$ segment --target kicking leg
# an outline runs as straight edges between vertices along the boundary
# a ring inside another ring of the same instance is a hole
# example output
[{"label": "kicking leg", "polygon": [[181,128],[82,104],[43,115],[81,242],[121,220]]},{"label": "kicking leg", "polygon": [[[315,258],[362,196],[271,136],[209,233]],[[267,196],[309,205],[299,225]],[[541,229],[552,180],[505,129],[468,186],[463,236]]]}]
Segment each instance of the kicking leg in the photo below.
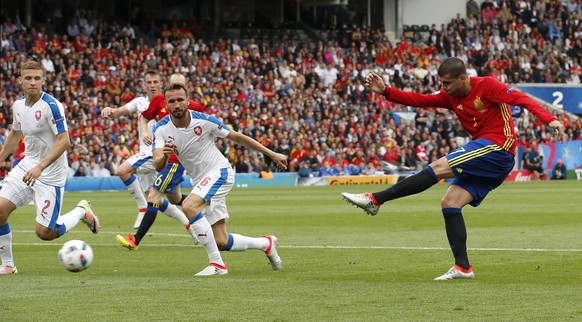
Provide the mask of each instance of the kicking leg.
[{"label": "kicking leg", "polygon": [[432,163],[423,170],[416,174],[408,177],[385,190],[375,193],[353,194],[344,192],[342,195],[344,199],[362,209],[367,213],[371,215],[376,215],[381,205],[386,202],[395,199],[422,192],[431,187],[443,178],[452,178],[454,175],[445,156],[438,160]]}]

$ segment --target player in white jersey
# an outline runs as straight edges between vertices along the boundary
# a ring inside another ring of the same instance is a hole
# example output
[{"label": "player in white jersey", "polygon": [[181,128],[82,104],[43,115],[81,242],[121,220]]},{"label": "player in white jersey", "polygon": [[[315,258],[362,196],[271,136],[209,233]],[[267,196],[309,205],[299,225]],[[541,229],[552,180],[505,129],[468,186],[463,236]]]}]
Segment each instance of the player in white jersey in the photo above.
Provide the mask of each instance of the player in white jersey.
[{"label": "player in white jersey", "polygon": [[[144,192],[150,189],[155,179],[157,172],[154,168],[151,151],[151,147],[146,144],[143,139],[147,134],[139,126],[138,130],[140,146],[138,153],[132,156],[120,165],[116,173],[127,187],[128,190],[138,205],[138,215],[133,228],[139,227],[147,208],[147,203]],[[114,118],[136,112],[138,113],[138,118],[148,108],[152,98],[161,93],[162,85],[161,77],[158,71],[154,70],[148,70],[144,77],[147,96],[142,97],[138,97],[126,104],[118,108],[105,107],[101,112],[101,116]],[[148,123],[148,131],[151,131],[156,121],[152,120]]]},{"label": "player in white jersey", "polygon": [[25,142],[25,157],[8,175],[0,191],[0,258],[2,262],[0,268],[0,275],[17,273],[12,252],[12,234],[7,219],[15,209],[33,201],[36,209],[36,235],[43,240],[54,240],[73,228],[80,221],[84,221],[94,233],[98,233],[99,225],[98,219],[93,213],[88,201],[81,199],[76,208],[64,215],[60,216],[67,173],[66,149],[70,146],[70,142],[63,105],[53,97],[41,90],[44,83],[44,71],[40,62],[28,61],[22,65],[19,80],[25,95],[13,103],[13,129],[8,135],[4,145],[0,151],[0,160],[4,161],[15,149],[23,137]]},{"label": "player in white jersey", "polygon": [[[265,252],[274,270],[282,270],[282,262],[277,253],[277,238],[271,235],[256,238],[227,233],[226,224],[229,217],[225,197],[234,185],[234,171],[229,162],[220,152],[215,144],[215,138],[227,138],[241,145],[267,155],[282,169],[287,168],[287,158],[283,154],[276,153],[249,137],[231,130],[214,116],[188,110],[188,94],[186,86],[179,83],[169,84],[164,91],[166,105],[171,113],[158,122],[154,128],[153,158],[156,169],[161,170],[165,167],[171,154],[175,153],[181,163],[190,174],[193,188],[188,197],[183,201],[182,208],[189,219],[194,232],[205,246],[210,257],[210,265],[196,275],[206,275],[227,274],[227,269],[221,259],[212,252],[209,239],[214,238],[218,249],[226,251],[243,251],[249,249],[258,249]],[[212,228],[205,232],[203,228],[195,226],[206,217]]]},{"label": "player in white jersey", "polygon": [[[127,236],[117,235],[116,238],[120,244],[130,250],[137,250],[141,241],[145,236],[155,221],[159,210],[187,227],[189,222],[185,214],[178,209],[175,205],[181,205],[183,200],[189,195],[181,193],[180,185],[183,180],[184,168],[179,162],[175,156],[170,156],[167,166],[163,171],[159,172],[154,183],[147,196],[147,207],[146,212],[135,234],[128,233]],[[149,146],[153,143],[151,131],[147,132],[147,125],[150,120],[162,118],[168,114],[163,93],[153,98],[148,109],[141,114],[139,121],[139,125],[142,129],[143,133],[149,133],[144,136],[143,142]],[[187,78],[182,74],[177,73],[170,75],[169,84],[177,82],[187,85]],[[191,101],[189,103],[189,109],[202,111],[205,105]],[[196,235],[193,236],[196,242]],[[164,198],[164,193],[167,198]]]}]

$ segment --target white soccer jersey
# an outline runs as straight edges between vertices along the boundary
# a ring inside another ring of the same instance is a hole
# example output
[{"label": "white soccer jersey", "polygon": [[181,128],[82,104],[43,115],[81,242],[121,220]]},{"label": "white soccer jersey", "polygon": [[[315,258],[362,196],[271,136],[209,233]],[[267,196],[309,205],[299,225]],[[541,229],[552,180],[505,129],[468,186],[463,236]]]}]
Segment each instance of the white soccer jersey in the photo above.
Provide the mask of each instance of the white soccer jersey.
[{"label": "white soccer jersey", "polygon": [[[17,166],[26,171],[28,171],[40,163],[40,161],[46,157],[48,153],[55,144],[57,135],[68,131],[63,105],[57,100],[49,94],[43,92],[40,99],[31,106],[26,106],[24,96],[15,101],[13,105],[13,129],[23,133],[25,146],[25,157]],[[43,171],[38,180],[48,185],[61,186],[65,185],[68,170],[66,152]]]},{"label": "white soccer jersey", "polygon": [[208,172],[214,169],[226,168],[231,166],[228,160],[218,149],[215,144],[215,137],[224,138],[229,134],[229,128],[221,122],[214,116],[194,111],[189,111],[191,116],[190,124],[185,128],[178,128],[173,124],[169,115],[160,120],[154,127],[154,143],[152,146],[152,151],[163,146],[168,139],[172,139],[176,147],[176,154],[180,162],[189,173],[193,182],[199,182],[205,177]]},{"label": "white soccer jersey", "polygon": [[[125,105],[130,113],[137,112],[138,114],[138,118],[141,116],[142,112],[148,109],[150,102],[149,98],[146,96],[142,96],[144,97],[139,97],[135,98],[131,101]],[[145,134],[141,132],[141,128],[138,127],[138,130],[140,147],[139,152],[151,152],[151,147],[146,145],[143,141],[143,137]],[[156,124],[155,120],[150,120],[148,123],[148,132],[151,133],[154,125]]]}]

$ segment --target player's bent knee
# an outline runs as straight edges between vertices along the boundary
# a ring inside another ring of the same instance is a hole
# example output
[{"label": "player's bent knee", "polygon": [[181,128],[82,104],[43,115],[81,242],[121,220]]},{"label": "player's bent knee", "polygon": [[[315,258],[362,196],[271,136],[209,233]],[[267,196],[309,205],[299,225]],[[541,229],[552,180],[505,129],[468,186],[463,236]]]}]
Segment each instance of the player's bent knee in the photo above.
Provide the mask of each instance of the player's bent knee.
[{"label": "player's bent knee", "polygon": [[228,241],[227,239],[217,239],[215,235],[216,244],[219,250],[222,251],[226,250],[227,249]]},{"label": "player's bent knee", "polygon": [[460,208],[462,207],[456,199],[446,194],[445,195],[441,200],[441,208]]},{"label": "player's bent knee", "polygon": [[198,197],[188,196],[190,197],[186,198],[182,204],[183,211],[187,214],[192,214],[197,215],[206,205],[206,204],[202,198]]},{"label": "player's bent knee", "polygon": [[122,170],[118,170],[116,173],[116,176],[120,177],[120,179],[124,180],[124,181],[129,179],[130,178],[132,173],[127,171]]},{"label": "player's bent knee", "polygon": [[164,196],[162,193],[155,189],[150,189],[150,190],[147,196],[147,202],[151,203],[160,204],[161,204]]},{"label": "player's bent knee", "polygon": [[55,232],[45,229],[43,230],[38,230],[36,231],[36,235],[42,240],[50,241],[58,237],[58,233],[57,235]]},{"label": "player's bent knee", "polygon": [[176,205],[180,205],[180,204],[182,200],[182,195],[180,194],[179,196],[171,195],[167,195],[168,200],[171,204]]}]

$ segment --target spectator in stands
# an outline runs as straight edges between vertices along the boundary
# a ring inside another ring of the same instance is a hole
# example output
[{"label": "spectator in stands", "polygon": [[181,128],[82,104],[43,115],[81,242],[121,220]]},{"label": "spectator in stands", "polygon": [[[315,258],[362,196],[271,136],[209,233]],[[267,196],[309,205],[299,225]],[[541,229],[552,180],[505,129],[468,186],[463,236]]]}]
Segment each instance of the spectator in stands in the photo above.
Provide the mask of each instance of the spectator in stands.
[{"label": "spectator in stands", "polygon": [[415,118],[416,128],[422,130],[428,126],[429,119],[425,109],[421,108],[417,108]]},{"label": "spectator in stands", "polygon": [[552,180],[559,179],[566,179],[567,170],[565,164],[564,164],[562,159],[558,159],[556,164],[554,165],[552,173]]},{"label": "spectator in stands", "polygon": [[235,165],[235,172],[238,173],[248,173],[250,172],[250,168],[245,157],[241,154],[238,155]]},{"label": "spectator in stands", "polygon": [[375,162],[369,162],[363,166],[362,169],[361,174],[364,175],[377,175],[379,172],[383,174],[383,172],[373,163]]},{"label": "spectator in stands", "polygon": [[121,31],[121,34],[126,37],[128,37],[131,41],[135,40],[136,36],[134,28],[132,27],[130,22],[128,22],[123,28]]},{"label": "spectator in stands", "polygon": [[352,176],[359,175],[361,172],[361,167],[358,165],[351,163],[344,167],[344,168],[342,172],[346,175]]},{"label": "spectator in stands", "polygon": [[322,165],[319,172],[320,176],[332,176],[336,175],[336,173],[333,167],[330,163],[330,161],[323,161]]},{"label": "spectator in stands", "polygon": [[413,149],[406,147],[402,149],[401,156],[401,160],[400,162],[406,169],[414,171],[418,169],[417,164]]},{"label": "spectator in stands", "polygon": [[466,13],[467,17],[479,15],[480,9],[478,3],[474,0],[468,0],[466,4]]},{"label": "spectator in stands", "polygon": [[[384,100],[377,94],[363,93],[374,103],[365,114],[360,111],[360,104],[354,94],[356,80],[369,70],[382,67],[387,81],[399,89],[406,84],[410,89],[420,92],[435,92],[438,88],[437,81],[424,78],[428,84],[410,80],[411,70],[422,70],[419,62],[411,59],[409,39],[403,38],[397,47],[375,35],[382,34],[381,28],[361,30],[361,44],[352,48],[349,42],[342,46],[342,41],[322,42],[320,46],[314,46],[302,40],[283,41],[277,46],[270,48],[254,41],[241,40],[240,45],[234,46],[236,39],[226,39],[222,42],[211,33],[201,34],[200,29],[182,21],[167,27],[168,35],[160,36],[161,21],[151,20],[145,24],[146,30],[133,25],[134,32],[153,36],[151,45],[147,37],[144,42],[132,42],[119,35],[128,22],[113,23],[80,10],[69,22],[76,20],[80,35],[83,28],[91,36],[84,45],[84,53],[74,53],[74,37],[69,37],[66,31],[67,21],[63,25],[64,35],[48,31],[44,54],[53,62],[55,73],[47,73],[47,91],[68,104],[68,110],[74,103],[75,117],[79,112],[84,119],[91,114],[97,115],[104,105],[123,105],[120,95],[111,95],[104,90],[108,79],[117,78],[120,91],[128,87],[132,95],[143,96],[143,80],[136,76],[144,64],[165,74],[176,68],[190,70],[194,92],[199,92],[215,111],[219,105],[228,114],[237,106],[248,105],[245,121],[254,134],[261,135],[271,122],[256,121],[255,104],[261,110],[269,102],[274,111],[280,103],[281,118],[288,130],[293,126],[297,132],[301,121],[308,119],[317,127],[324,127],[328,142],[337,140],[336,149],[344,149],[347,142],[334,123],[322,125],[326,115],[336,123],[342,118],[358,118],[365,129],[358,137],[371,137],[373,142],[381,144],[368,127],[376,128],[393,121],[397,125],[399,117],[395,112],[406,111],[407,107]],[[487,74],[496,67],[501,78],[503,69],[511,82],[566,82],[579,84],[580,25],[576,19],[580,13],[579,5],[572,2],[563,6],[555,5],[540,7],[541,2],[525,2],[520,12],[521,1],[515,11],[515,28],[496,19],[488,24],[469,16],[465,17],[467,27],[464,31],[456,27],[461,23],[456,17],[439,29],[434,25],[435,38],[427,41],[437,47],[437,41],[442,35],[447,43],[447,49],[441,52],[421,53],[431,57],[430,73],[433,60],[445,60],[454,49],[455,54],[467,51],[467,65],[472,64],[475,69],[473,76]],[[44,34],[39,27],[6,21],[2,39],[2,95],[7,101],[4,106],[9,107],[14,99],[22,95],[18,88],[14,71],[20,57],[17,51],[29,56],[43,46],[39,34]],[[114,126],[128,130],[122,141],[118,140],[111,147],[108,135],[85,132],[85,128],[70,128],[78,131],[75,142],[86,136],[100,136],[107,153],[114,156],[116,151],[123,152],[127,158],[135,151],[135,115],[129,116]],[[319,60],[338,70],[335,92],[319,86],[322,78],[309,76],[312,87],[306,77]],[[322,109],[322,118],[308,116],[312,111],[300,109],[293,111],[283,103],[286,98],[302,107],[309,96],[324,106],[332,102],[348,108],[345,114],[338,113],[337,109]],[[557,20],[563,34],[555,39],[557,47],[552,49],[547,33],[530,33],[530,24],[537,25],[537,17],[543,10],[548,29]],[[264,102],[262,90],[258,88],[269,69],[275,72],[270,78],[274,83],[281,82],[273,88],[280,96]],[[206,82],[207,71],[214,72],[223,62],[229,66],[229,71],[223,70],[220,76],[224,83]],[[221,96],[233,87],[246,95],[231,101],[233,105],[222,105]],[[78,63],[82,82],[67,82],[65,78],[67,70],[76,68]],[[283,75],[276,76],[281,59],[287,60],[289,69],[289,88]],[[272,144],[291,150],[298,146],[283,137],[277,137]],[[80,91],[92,91],[88,101],[78,98]],[[505,3],[486,1],[484,5],[498,5],[502,16]],[[94,80],[93,88],[84,80],[85,69]],[[505,51],[509,54],[505,62],[497,56]],[[260,63],[272,59],[276,62],[272,67]],[[163,48],[164,44],[175,50],[169,55]],[[0,124],[5,128],[11,120],[0,120]],[[277,125],[274,129],[276,137],[283,129]],[[364,146],[363,141],[356,144],[357,149]],[[428,116],[439,115],[433,111],[428,111]],[[228,82],[230,78],[238,80],[236,84]],[[494,46],[489,38],[496,35]],[[541,65],[550,72],[540,72]],[[98,116],[94,123],[104,123]],[[117,68],[111,75],[109,66]],[[457,42],[459,35],[462,41],[461,48]],[[524,58],[527,66],[520,68]],[[333,62],[329,62],[329,54],[333,55]],[[495,66],[502,61],[507,66]],[[214,59],[200,59],[206,55]],[[579,137],[576,131],[572,138]]]},{"label": "spectator in stands", "polygon": [[300,163],[300,168],[298,172],[299,177],[307,178],[308,177],[314,177],[313,171],[311,168],[309,160],[308,160]]},{"label": "spectator in stands", "polygon": [[537,150],[531,146],[526,146],[525,151],[523,155],[523,168],[527,170],[531,171],[531,180],[535,180],[534,181],[542,179],[547,179],[547,171],[542,167],[543,161],[543,157],[539,154]]},{"label": "spectator in stands", "polygon": [[272,171],[266,163],[264,163],[259,177],[263,179],[272,179],[273,177],[273,173]]},{"label": "spectator in stands", "polygon": [[425,141],[420,141],[422,142],[419,142],[415,149],[416,159],[420,165],[420,167],[424,168],[429,163],[429,156],[425,147],[426,145]]},{"label": "spectator in stands", "polygon": [[76,172],[75,172],[74,176],[77,177],[86,177],[87,175],[85,168],[83,165],[80,165]]}]

